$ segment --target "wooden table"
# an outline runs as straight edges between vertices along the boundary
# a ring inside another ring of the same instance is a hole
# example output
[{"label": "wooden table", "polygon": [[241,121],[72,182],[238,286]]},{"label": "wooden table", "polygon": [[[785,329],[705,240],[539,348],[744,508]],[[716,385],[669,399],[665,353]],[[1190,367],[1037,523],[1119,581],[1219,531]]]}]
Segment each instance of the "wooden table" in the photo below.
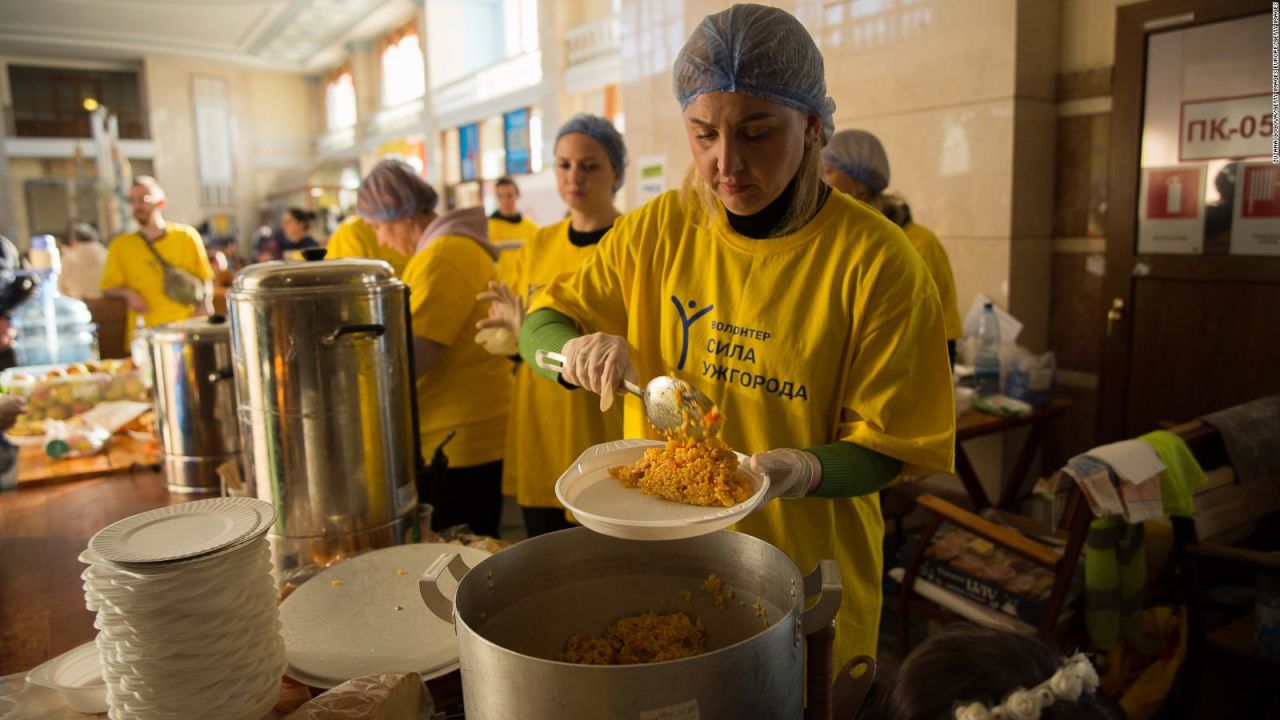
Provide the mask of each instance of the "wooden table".
[{"label": "wooden table", "polygon": [[1062,415],[1072,403],[1065,398],[1060,397],[1054,399],[1049,407],[1034,409],[1030,415],[1019,417],[1002,417],[971,409],[959,415],[956,422],[956,470],[975,509],[980,511],[993,505],[969,459],[963,445],[964,441],[1000,433],[1019,427],[1030,426],[1030,432],[1019,452],[1014,464],[1001,486],[1001,493],[995,505],[1000,509],[1013,510],[1021,494],[1027,473],[1042,440],[1047,424],[1052,420]]},{"label": "wooden table", "polygon": [[42,446],[28,446],[19,448],[16,482],[20,488],[30,485],[67,482],[127,473],[137,470],[153,470],[158,468],[161,458],[159,443],[154,440],[139,440],[124,434],[117,434],[112,436],[104,450],[89,457],[58,460],[49,457]]},{"label": "wooden table", "polygon": [[84,566],[76,559],[94,533],[112,522],[146,510],[186,501],[189,497],[169,493],[163,476],[150,470],[96,479],[26,486],[0,493],[0,676],[27,670],[94,637],[93,616],[85,607],[80,575]]}]

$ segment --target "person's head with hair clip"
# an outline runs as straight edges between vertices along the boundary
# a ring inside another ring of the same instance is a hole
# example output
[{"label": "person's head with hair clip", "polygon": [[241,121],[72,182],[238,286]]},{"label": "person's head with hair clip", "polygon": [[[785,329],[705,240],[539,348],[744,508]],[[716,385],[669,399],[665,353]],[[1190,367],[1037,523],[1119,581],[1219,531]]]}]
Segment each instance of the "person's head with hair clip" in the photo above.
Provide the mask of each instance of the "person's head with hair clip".
[{"label": "person's head with hair clip", "polygon": [[905,659],[881,708],[882,720],[1119,720],[1097,694],[1099,677],[1088,659],[1081,652],[1062,657],[1039,638],[965,623],[951,624],[925,641]]}]

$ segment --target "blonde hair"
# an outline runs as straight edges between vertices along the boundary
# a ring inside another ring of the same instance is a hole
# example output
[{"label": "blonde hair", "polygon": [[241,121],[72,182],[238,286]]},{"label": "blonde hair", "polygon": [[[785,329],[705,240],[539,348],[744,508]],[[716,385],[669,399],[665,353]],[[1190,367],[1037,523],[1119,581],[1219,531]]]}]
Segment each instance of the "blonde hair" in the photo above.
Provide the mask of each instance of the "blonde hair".
[{"label": "blonde hair", "polygon": [[166,198],[166,193],[154,177],[147,175],[138,175],[133,178],[132,187],[141,187],[145,189],[153,202]]},{"label": "blonde hair", "polygon": [[[790,205],[781,222],[768,237],[782,237],[798,231],[811,221],[820,209],[824,184],[821,178],[821,159],[822,143],[814,140],[804,151],[794,180],[795,184]],[[698,173],[695,165],[691,162],[681,185],[681,197],[685,205],[696,208],[694,217],[689,219],[695,222],[704,217],[712,218],[722,211],[723,205],[712,189]]]}]

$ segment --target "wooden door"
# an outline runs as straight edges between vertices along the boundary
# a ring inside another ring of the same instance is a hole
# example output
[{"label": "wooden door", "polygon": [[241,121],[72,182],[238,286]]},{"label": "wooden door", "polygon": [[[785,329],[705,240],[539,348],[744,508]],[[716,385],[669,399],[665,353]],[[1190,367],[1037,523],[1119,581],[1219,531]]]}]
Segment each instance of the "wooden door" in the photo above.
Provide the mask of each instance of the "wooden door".
[{"label": "wooden door", "polygon": [[1272,164],[1270,137],[1277,119],[1271,115],[1271,3],[1257,0],[1161,0],[1117,10],[1115,79],[1112,111],[1107,270],[1101,331],[1105,333],[1099,388],[1098,441],[1120,440],[1280,390],[1280,165]]}]

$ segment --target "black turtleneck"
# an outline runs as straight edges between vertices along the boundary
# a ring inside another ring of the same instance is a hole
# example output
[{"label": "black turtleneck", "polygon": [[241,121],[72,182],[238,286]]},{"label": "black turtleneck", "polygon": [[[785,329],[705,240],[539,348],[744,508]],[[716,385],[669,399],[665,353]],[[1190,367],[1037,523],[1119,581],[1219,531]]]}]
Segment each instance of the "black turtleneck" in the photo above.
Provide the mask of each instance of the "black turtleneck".
[{"label": "black turtleneck", "polygon": [[608,226],[594,231],[578,231],[570,224],[568,231],[570,243],[577,247],[587,247],[597,244],[602,238],[612,227],[612,221]]},{"label": "black turtleneck", "polygon": [[[796,178],[793,179],[779,196],[763,209],[751,215],[736,215],[726,209],[727,219],[733,230],[739,234],[752,239],[765,239],[771,237],[781,224],[790,206],[795,190]],[[824,182],[821,186],[821,197],[817,207],[822,208],[829,194],[829,189]]]},{"label": "black turtleneck", "polygon": [[514,224],[518,224],[523,220],[521,212],[511,216],[505,215],[500,212],[495,210],[490,216],[491,219],[496,219],[505,221]]}]

